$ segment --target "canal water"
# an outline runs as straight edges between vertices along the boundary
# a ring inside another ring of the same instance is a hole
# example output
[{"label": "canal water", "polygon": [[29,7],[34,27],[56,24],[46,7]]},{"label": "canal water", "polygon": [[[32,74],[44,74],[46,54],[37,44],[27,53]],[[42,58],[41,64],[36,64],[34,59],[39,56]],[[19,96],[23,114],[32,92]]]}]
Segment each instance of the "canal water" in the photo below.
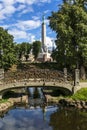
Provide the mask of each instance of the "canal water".
[{"label": "canal water", "polygon": [[[34,89],[30,88],[29,91],[29,96],[30,94],[29,101],[31,100],[30,104],[29,104],[26,106],[14,106],[16,107],[10,110],[2,117],[0,117],[0,130],[87,130],[87,111],[83,110],[79,110],[68,108],[60,108],[55,104],[44,104],[44,102],[42,104],[42,100],[43,98],[43,102],[44,100],[42,92],[41,94],[41,89],[38,89],[38,91]],[[38,102],[38,100],[38,99],[41,99],[41,105],[39,100],[39,103],[34,104],[36,103],[34,102]],[[33,103],[32,101],[33,98]]]}]

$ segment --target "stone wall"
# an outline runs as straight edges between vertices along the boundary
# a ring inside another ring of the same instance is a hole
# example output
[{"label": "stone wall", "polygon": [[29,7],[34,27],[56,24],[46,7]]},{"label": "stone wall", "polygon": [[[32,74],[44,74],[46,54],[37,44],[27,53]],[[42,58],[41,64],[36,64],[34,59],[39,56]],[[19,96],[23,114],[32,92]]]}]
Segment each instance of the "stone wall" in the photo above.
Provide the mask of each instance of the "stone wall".
[{"label": "stone wall", "polygon": [[66,99],[60,99],[58,103],[60,106],[67,107],[72,107],[82,109],[87,109],[87,101],[80,100]]}]

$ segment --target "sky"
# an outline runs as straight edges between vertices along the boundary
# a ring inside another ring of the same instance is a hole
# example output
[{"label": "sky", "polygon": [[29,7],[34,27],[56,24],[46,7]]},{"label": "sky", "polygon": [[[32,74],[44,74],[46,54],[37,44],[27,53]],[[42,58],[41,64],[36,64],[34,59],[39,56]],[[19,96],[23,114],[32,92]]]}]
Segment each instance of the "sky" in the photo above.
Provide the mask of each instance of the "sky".
[{"label": "sky", "polygon": [[56,35],[55,32],[54,32],[50,29],[49,24],[48,16],[50,16],[52,11],[57,11],[58,9],[58,5],[62,3],[62,0],[0,0],[0,26],[4,28],[4,29],[8,29],[8,33],[9,33],[14,36],[14,41],[18,43],[27,42],[32,43],[33,41],[40,40],[41,42],[41,30],[42,18],[43,14],[45,15],[46,31],[46,45],[48,46],[52,46],[52,40],[55,39]]}]

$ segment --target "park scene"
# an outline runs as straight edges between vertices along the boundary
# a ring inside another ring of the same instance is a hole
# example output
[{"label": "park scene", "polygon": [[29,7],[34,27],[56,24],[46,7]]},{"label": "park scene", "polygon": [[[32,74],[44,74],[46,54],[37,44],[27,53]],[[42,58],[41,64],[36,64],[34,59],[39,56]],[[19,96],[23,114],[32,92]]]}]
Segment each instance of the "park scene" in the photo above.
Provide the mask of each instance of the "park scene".
[{"label": "park scene", "polygon": [[64,130],[87,130],[87,1],[85,0],[33,0],[15,0],[17,1],[11,0],[0,0],[0,13],[1,11],[0,20],[0,130]]}]

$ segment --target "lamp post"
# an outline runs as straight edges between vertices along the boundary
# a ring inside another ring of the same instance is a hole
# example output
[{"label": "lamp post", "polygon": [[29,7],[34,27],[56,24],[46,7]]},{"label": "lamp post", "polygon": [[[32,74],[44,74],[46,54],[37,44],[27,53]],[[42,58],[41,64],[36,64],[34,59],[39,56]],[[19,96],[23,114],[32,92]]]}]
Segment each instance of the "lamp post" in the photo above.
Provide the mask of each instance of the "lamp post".
[{"label": "lamp post", "polygon": [[80,68],[79,67],[78,62],[78,53],[79,49],[77,44],[76,49],[76,69]]},{"label": "lamp post", "polygon": [[79,49],[77,44],[76,46],[76,66],[75,73],[74,82],[74,86],[78,86],[79,84],[79,71],[78,58],[78,53]]},{"label": "lamp post", "polygon": [[1,68],[3,68],[3,50],[1,48],[0,52],[1,58]]},{"label": "lamp post", "polygon": [[64,65],[65,63],[64,68],[64,80],[66,83],[67,79],[67,74],[66,61],[66,49],[64,52]]},{"label": "lamp post", "polygon": [[1,59],[1,63],[0,76],[0,80],[1,82],[4,78],[4,74],[3,63],[3,50],[1,48],[0,53]]},{"label": "lamp post", "polygon": [[64,53],[65,65],[65,69],[66,67],[66,51],[65,49]]}]

